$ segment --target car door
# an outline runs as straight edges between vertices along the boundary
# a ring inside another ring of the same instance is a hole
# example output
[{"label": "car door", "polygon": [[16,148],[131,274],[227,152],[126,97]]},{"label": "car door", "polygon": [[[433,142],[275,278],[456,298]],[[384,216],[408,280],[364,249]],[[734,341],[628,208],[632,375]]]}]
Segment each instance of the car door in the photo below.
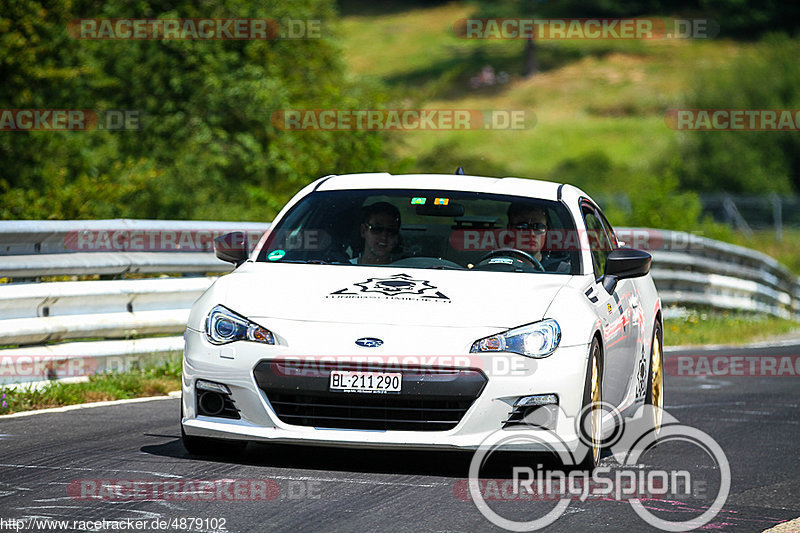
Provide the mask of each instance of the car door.
[{"label": "car door", "polygon": [[[646,386],[647,372],[647,356],[645,352],[645,335],[646,329],[643,309],[638,289],[638,285],[635,279],[620,280],[616,290],[620,295],[620,299],[624,314],[624,319],[627,331],[627,336],[625,340],[626,352],[630,365],[625,376],[631,387],[630,392],[632,396],[628,398],[623,398],[623,402],[627,405],[636,399],[643,399]],[[605,230],[615,249],[619,247],[615,232],[602,212],[599,207],[595,207]]]},{"label": "car door", "polygon": [[593,303],[601,320],[604,334],[603,400],[617,406],[621,404],[625,397],[636,360],[634,349],[635,341],[632,328],[631,293],[634,284],[629,280],[620,280],[611,295],[606,291],[602,284],[607,257],[616,246],[616,240],[604,225],[604,218],[595,205],[586,200],[581,206],[591,251],[595,279],[592,293],[597,301]]}]

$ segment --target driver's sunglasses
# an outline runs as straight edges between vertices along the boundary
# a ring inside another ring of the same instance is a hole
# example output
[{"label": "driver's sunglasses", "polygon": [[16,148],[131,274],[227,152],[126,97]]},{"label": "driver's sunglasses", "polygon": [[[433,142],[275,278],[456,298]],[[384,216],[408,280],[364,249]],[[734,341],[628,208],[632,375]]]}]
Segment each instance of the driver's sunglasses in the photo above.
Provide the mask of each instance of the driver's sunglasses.
[{"label": "driver's sunglasses", "polygon": [[512,228],[518,230],[531,230],[537,233],[544,233],[548,228],[547,224],[543,223],[523,223],[519,224],[512,225]]},{"label": "driver's sunglasses", "polygon": [[366,226],[371,233],[376,234],[386,233],[390,235],[397,235],[399,232],[399,228],[392,226],[385,226],[367,223]]}]

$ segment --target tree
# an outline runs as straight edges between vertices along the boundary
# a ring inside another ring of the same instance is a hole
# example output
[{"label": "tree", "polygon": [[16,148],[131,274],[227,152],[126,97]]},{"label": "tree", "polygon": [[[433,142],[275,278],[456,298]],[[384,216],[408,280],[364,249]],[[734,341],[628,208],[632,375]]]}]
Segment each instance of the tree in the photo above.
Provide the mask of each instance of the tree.
[{"label": "tree", "polygon": [[[0,169],[0,217],[8,218],[125,216],[143,218],[179,218],[270,219],[294,192],[322,174],[385,168],[382,134],[372,132],[284,132],[271,125],[272,112],[280,109],[378,107],[381,103],[377,88],[360,86],[348,76],[333,34],[336,12],[330,0],[302,0],[288,5],[277,0],[254,3],[243,0],[212,2],[140,0],[134,9],[124,0],[99,3],[92,0],[75,0],[56,10],[45,9],[45,2],[19,0],[0,14],[0,28],[12,28],[0,41],[0,68],[4,78],[0,107],[10,109],[37,107],[51,109],[135,110],[141,116],[141,129],[135,131],[45,132],[1,132],[0,157],[12,163]],[[269,18],[277,20],[320,21],[324,38],[257,40],[81,40],[69,38],[66,24],[74,18],[230,18],[232,13],[238,18]],[[22,45],[18,33],[28,40]]]},{"label": "tree", "polygon": [[[776,132],[722,131],[690,131],[680,133],[679,157],[672,163],[683,187],[701,191],[725,191],[734,193],[759,194],[768,192],[789,193],[800,191],[800,139],[795,131]],[[769,37],[751,53],[745,53],[723,67],[707,68],[698,72],[683,107],[691,109],[792,110],[800,108],[800,65],[796,59],[800,51],[800,39],[790,39],[784,35],[774,35]]]}]

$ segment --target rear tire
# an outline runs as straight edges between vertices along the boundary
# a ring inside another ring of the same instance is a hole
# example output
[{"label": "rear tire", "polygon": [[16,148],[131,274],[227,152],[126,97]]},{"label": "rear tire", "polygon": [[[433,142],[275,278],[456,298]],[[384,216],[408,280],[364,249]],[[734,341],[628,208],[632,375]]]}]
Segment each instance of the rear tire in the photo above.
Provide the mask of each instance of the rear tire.
[{"label": "rear tire", "polygon": [[645,404],[654,407],[652,424],[656,435],[660,432],[662,424],[662,418],[664,402],[664,372],[663,368],[662,331],[660,323],[657,322],[654,327],[649,369],[645,400]]}]

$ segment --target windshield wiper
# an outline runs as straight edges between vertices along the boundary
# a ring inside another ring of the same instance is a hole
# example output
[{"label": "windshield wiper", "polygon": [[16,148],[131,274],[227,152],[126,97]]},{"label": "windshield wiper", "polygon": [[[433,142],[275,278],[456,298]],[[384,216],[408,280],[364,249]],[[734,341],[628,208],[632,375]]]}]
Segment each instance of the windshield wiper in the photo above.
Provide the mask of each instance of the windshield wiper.
[{"label": "windshield wiper", "polygon": [[420,267],[423,268],[428,269],[449,270],[468,270],[467,268],[463,267],[457,267],[446,265],[433,265],[435,266],[424,267]]}]

